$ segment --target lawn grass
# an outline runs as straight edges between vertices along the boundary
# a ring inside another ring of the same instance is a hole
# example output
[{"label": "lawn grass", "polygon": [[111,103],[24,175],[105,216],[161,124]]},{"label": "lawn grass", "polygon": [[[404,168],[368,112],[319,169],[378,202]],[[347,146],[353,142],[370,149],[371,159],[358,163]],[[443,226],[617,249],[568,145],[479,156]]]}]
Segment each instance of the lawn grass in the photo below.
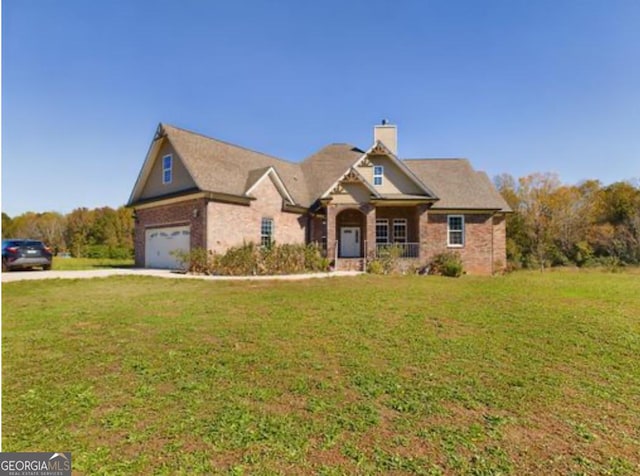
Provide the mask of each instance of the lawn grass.
[{"label": "lawn grass", "polygon": [[119,267],[133,267],[134,263],[133,259],[104,259],[82,258],[69,258],[53,257],[52,269],[57,270],[84,270]]},{"label": "lawn grass", "polygon": [[640,273],[562,272],[460,278],[366,276],[292,282],[213,282],[135,277],[3,283],[2,383],[3,451],[71,451],[77,474],[515,474],[639,474],[640,468]]}]

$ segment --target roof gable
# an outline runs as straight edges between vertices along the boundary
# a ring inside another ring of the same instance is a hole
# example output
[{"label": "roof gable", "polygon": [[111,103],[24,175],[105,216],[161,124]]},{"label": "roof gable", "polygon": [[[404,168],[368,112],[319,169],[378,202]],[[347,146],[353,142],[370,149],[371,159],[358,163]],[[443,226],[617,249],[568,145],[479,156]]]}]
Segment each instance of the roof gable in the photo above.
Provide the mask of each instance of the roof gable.
[{"label": "roof gable", "polygon": [[284,200],[285,200],[290,204],[296,204],[287,189],[274,167],[270,166],[265,168],[257,169],[249,172],[247,183],[247,188],[244,195],[251,197],[254,190],[259,186],[261,182],[267,178],[269,178],[272,182]]},{"label": "roof gable", "polygon": [[[359,166],[371,166],[370,159],[373,156],[382,156],[386,157],[412,182],[417,186],[420,193],[425,195],[425,198],[435,199],[436,195],[401,161],[380,141],[376,141],[368,151],[364,152],[342,174],[333,182],[329,188],[323,191],[319,198],[326,198],[330,195],[332,190],[349,174],[357,170]],[[380,194],[371,183],[370,183],[359,174],[363,181],[380,197]]]}]

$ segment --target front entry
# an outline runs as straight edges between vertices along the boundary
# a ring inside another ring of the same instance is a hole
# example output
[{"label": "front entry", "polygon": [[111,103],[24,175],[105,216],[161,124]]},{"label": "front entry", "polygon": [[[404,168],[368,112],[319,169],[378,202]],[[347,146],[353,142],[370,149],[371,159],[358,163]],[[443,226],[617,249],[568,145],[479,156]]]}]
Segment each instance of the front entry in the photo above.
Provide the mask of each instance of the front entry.
[{"label": "front entry", "polygon": [[340,256],[345,258],[356,257],[360,257],[360,238],[361,232],[360,227],[340,227]]}]

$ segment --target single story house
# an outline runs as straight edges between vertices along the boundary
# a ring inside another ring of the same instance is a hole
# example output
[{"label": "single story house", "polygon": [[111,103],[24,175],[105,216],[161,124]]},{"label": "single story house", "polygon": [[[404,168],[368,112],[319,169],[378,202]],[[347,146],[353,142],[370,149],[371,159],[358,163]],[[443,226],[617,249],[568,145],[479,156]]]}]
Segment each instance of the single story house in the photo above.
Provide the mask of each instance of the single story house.
[{"label": "single story house", "polygon": [[172,251],[202,248],[219,253],[243,243],[319,243],[338,269],[358,269],[390,244],[400,248],[403,257],[424,265],[436,254],[451,250],[459,251],[467,273],[491,274],[502,270],[506,264],[505,214],[512,212],[484,172],[475,171],[467,159],[400,159],[397,155],[397,127],[384,122],[374,127],[373,144],[366,150],[344,143],[329,144],[300,162],[291,162],[166,124],[158,126],[128,202],[135,215],[135,260],[137,266],[175,268],[178,263]]}]

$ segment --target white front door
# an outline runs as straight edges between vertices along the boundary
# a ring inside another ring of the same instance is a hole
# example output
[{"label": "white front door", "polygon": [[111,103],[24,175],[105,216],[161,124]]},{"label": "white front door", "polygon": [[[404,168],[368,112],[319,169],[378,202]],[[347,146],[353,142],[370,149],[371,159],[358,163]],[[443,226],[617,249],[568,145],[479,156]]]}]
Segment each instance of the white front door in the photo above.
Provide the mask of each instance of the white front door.
[{"label": "white front door", "polygon": [[349,258],[350,257],[360,257],[360,227],[341,227],[340,236],[340,253],[341,257]]}]

